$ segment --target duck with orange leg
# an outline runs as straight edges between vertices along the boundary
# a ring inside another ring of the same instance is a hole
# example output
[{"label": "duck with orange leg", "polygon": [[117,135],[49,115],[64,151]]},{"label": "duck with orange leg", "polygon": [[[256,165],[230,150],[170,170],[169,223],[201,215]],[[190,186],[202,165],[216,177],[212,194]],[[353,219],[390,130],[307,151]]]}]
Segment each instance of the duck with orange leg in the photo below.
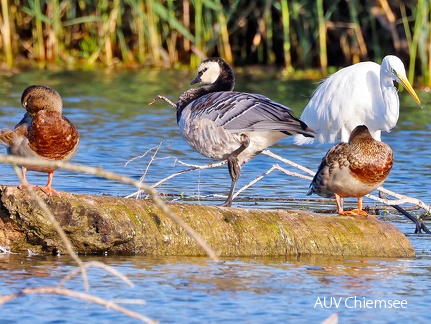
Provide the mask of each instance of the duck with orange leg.
[{"label": "duck with orange leg", "polygon": [[[389,173],[393,164],[393,151],[387,144],[373,139],[368,129],[364,124],[356,127],[351,134],[348,143],[341,142],[331,148],[323,159],[310,185],[310,189],[307,195],[310,195],[314,193],[326,198],[335,197],[338,215],[359,215],[370,216],[362,208],[362,198],[383,184]],[[358,206],[356,210],[344,211],[341,202],[341,198],[354,197],[358,198]]]},{"label": "duck with orange leg", "polygon": [[[0,130],[0,144],[6,145],[8,154],[31,159],[41,159],[51,161],[60,161],[67,162],[76,154],[80,138],[77,129],[66,117],[62,116],[62,110],[63,106],[61,97],[58,92],[46,86],[40,85],[33,85],[26,88],[21,97],[21,103],[27,112],[19,123],[15,126],[14,130],[4,129]],[[48,173],[48,180],[45,187],[33,186],[39,188],[48,195],[59,195],[57,191],[52,188],[52,183],[55,167],[35,166],[26,166],[22,165],[22,184],[18,187],[22,188],[24,184],[29,185],[26,178],[27,169],[30,170]]]}]

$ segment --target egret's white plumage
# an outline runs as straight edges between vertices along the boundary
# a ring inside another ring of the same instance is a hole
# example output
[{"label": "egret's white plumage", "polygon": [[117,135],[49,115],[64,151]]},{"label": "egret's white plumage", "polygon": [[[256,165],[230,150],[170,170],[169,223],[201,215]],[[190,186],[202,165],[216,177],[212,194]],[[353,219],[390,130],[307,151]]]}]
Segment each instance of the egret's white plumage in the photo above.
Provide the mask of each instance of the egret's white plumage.
[{"label": "egret's white plumage", "polygon": [[389,54],[383,60],[381,65],[373,62],[362,62],[342,69],[327,78],[316,90],[299,118],[317,133],[314,138],[295,135],[295,143],[299,145],[311,143],[315,140],[321,143],[334,143],[339,137],[342,142],[348,142],[349,137],[354,128],[359,125],[366,125],[374,139],[381,141],[381,131],[389,132],[397,123],[399,116],[399,99],[397,89],[394,85],[394,81],[402,84],[420,106],[422,106],[420,100],[407,79],[404,65],[398,57]]}]

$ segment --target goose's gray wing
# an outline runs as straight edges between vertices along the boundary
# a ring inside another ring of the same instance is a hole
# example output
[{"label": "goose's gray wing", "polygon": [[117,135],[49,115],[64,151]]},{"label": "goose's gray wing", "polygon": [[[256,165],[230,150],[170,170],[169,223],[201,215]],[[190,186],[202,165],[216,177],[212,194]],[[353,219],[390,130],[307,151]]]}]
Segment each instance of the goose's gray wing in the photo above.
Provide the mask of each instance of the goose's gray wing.
[{"label": "goose's gray wing", "polygon": [[221,127],[234,133],[256,131],[279,131],[289,135],[298,133],[307,136],[313,136],[313,132],[309,129],[307,129],[307,125],[294,116],[290,108],[282,105],[262,95],[231,91],[225,91],[206,94],[189,104],[191,118],[204,118],[212,120],[216,125]]}]

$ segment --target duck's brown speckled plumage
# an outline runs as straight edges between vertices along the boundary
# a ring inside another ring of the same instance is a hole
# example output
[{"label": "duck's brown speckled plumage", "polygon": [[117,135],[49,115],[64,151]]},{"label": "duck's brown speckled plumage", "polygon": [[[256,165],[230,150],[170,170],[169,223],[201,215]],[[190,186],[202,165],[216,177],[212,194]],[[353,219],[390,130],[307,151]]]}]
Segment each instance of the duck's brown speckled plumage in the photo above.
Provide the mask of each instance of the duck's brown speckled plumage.
[{"label": "duck's brown speckled plumage", "polygon": [[350,137],[349,143],[340,143],[331,148],[323,159],[311,184],[308,195],[315,193],[323,197],[335,197],[337,202],[337,206],[339,214],[346,214],[351,212],[344,212],[339,204],[340,197],[354,197],[358,198],[358,209],[353,213],[366,214],[362,210],[362,197],[374,190],[382,184],[389,174],[393,164],[393,153],[391,148],[387,144],[373,139],[366,126],[362,125],[355,128]]},{"label": "duck's brown speckled plumage", "polygon": [[39,155],[44,158],[52,160],[63,160],[68,157],[71,152],[73,152],[79,141],[78,131],[76,129],[70,121],[64,117],[59,118],[58,112],[44,111],[40,111],[33,117],[31,126],[28,133],[29,147]]},{"label": "duck's brown speckled plumage", "polygon": [[[0,131],[0,143],[7,146],[9,154],[23,157],[34,158],[40,158],[55,161],[69,161],[76,153],[79,142],[79,133],[73,124],[66,118],[62,116],[62,100],[58,92],[48,87],[40,85],[34,85],[25,89],[21,99],[21,103],[27,112],[19,123],[16,125],[14,130],[10,130],[4,129]],[[51,187],[52,183],[52,179],[55,169],[51,167],[29,167],[28,169],[37,171],[48,172],[48,182],[46,186],[41,189],[48,194],[56,194],[56,191]],[[23,182],[26,182],[26,167],[23,166]]]}]

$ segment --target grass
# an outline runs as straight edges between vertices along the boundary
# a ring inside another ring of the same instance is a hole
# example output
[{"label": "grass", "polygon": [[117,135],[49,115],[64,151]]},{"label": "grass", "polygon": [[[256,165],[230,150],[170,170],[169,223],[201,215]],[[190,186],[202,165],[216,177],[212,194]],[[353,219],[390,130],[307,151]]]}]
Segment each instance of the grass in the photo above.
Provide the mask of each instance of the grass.
[{"label": "grass", "polygon": [[[325,74],[333,67],[345,66],[361,60],[381,61],[382,56],[390,53],[400,55],[408,68],[410,80],[418,80],[429,86],[431,82],[430,70],[431,54],[429,30],[431,22],[430,0],[420,0],[416,2],[393,4],[385,0],[374,2],[358,0],[338,0],[331,3],[320,0],[313,2],[302,0],[255,1],[227,0],[103,0],[99,1],[81,0],[1,0],[0,25],[0,60],[3,66],[10,67],[26,64],[36,64],[43,67],[52,64],[75,67],[113,66],[117,64],[128,66],[147,65],[165,67],[197,66],[205,56],[221,56],[235,65],[254,64],[273,64],[282,65],[290,72],[300,69],[320,69]],[[406,39],[407,46],[401,46]]]}]

